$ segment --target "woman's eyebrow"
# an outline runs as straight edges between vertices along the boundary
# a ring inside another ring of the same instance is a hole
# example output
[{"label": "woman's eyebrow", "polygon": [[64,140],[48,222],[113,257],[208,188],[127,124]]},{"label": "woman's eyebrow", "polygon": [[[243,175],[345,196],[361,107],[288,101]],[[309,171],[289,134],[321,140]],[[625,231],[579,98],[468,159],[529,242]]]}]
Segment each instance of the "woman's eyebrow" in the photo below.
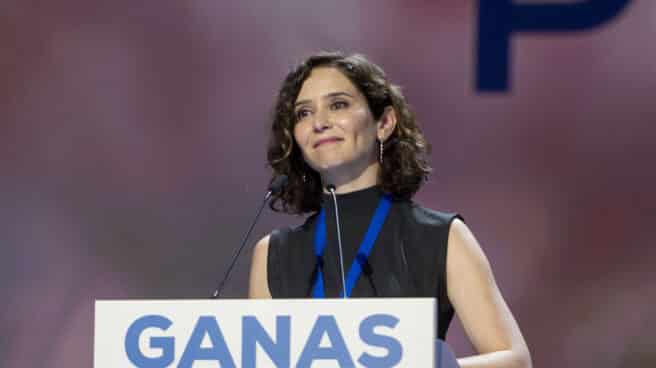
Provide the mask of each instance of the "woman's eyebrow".
[{"label": "woman's eyebrow", "polygon": [[[347,96],[353,98],[354,98],[354,96],[346,92],[340,91],[338,92],[334,92],[327,94],[322,97],[323,99],[327,99],[339,96]],[[295,108],[297,106],[311,103],[311,100],[305,99],[307,100],[302,100],[298,101],[294,104]]]}]

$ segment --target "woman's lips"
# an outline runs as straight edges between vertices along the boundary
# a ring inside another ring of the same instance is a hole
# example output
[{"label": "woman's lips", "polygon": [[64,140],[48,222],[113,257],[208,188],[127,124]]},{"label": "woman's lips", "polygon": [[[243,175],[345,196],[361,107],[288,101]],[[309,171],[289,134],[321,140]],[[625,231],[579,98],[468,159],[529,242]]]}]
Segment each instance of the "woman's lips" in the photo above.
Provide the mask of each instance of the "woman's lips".
[{"label": "woman's lips", "polygon": [[342,141],[342,139],[337,137],[331,137],[327,138],[321,139],[314,143],[313,147],[316,148],[322,145]]}]

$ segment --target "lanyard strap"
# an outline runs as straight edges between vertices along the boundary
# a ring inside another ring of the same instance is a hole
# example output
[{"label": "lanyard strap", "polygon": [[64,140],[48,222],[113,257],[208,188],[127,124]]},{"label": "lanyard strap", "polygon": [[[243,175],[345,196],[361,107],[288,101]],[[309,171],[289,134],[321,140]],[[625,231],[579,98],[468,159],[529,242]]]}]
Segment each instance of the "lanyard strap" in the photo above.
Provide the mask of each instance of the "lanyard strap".
[{"label": "lanyard strap", "polygon": [[[387,195],[381,196],[381,198],[365,235],[356,254],[356,258],[352,264],[348,273],[345,286],[347,297],[351,295],[353,289],[362,271],[362,265],[368,258],[375,242],[379,234],[391,207],[391,198]],[[326,229],[325,212],[323,207],[319,214],[315,230],[314,244],[314,248],[316,260],[316,275],[312,292],[312,298],[325,298],[325,292],[323,274],[323,255],[326,244]],[[340,290],[340,298],[344,295]]]}]

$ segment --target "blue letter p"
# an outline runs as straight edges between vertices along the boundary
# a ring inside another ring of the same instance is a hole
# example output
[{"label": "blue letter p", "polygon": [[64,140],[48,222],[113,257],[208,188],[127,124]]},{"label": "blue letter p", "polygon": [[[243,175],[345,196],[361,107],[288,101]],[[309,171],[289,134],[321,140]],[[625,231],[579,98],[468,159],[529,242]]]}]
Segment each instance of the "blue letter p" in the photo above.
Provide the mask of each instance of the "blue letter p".
[{"label": "blue letter p", "polygon": [[587,0],[574,2],[570,4],[515,4],[513,0],[479,0],[477,80],[477,89],[484,91],[503,91],[508,89],[510,48],[510,39],[513,33],[528,32],[562,32],[586,30],[596,27],[612,19],[629,4],[631,0]]}]

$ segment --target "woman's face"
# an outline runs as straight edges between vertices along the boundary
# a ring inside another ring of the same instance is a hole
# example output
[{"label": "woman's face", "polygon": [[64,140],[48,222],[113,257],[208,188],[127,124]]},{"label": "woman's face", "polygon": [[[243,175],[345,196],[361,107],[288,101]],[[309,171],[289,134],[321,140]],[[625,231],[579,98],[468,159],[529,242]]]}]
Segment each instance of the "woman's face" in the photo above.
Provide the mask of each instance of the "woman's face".
[{"label": "woman's face", "polygon": [[365,98],[349,79],[336,68],[328,67],[319,67],[312,70],[311,74],[304,82],[297,98],[294,110],[297,122],[294,128],[294,137],[301,150],[308,165],[321,174],[339,174],[341,170],[351,172],[362,170],[377,162],[377,126]]}]

